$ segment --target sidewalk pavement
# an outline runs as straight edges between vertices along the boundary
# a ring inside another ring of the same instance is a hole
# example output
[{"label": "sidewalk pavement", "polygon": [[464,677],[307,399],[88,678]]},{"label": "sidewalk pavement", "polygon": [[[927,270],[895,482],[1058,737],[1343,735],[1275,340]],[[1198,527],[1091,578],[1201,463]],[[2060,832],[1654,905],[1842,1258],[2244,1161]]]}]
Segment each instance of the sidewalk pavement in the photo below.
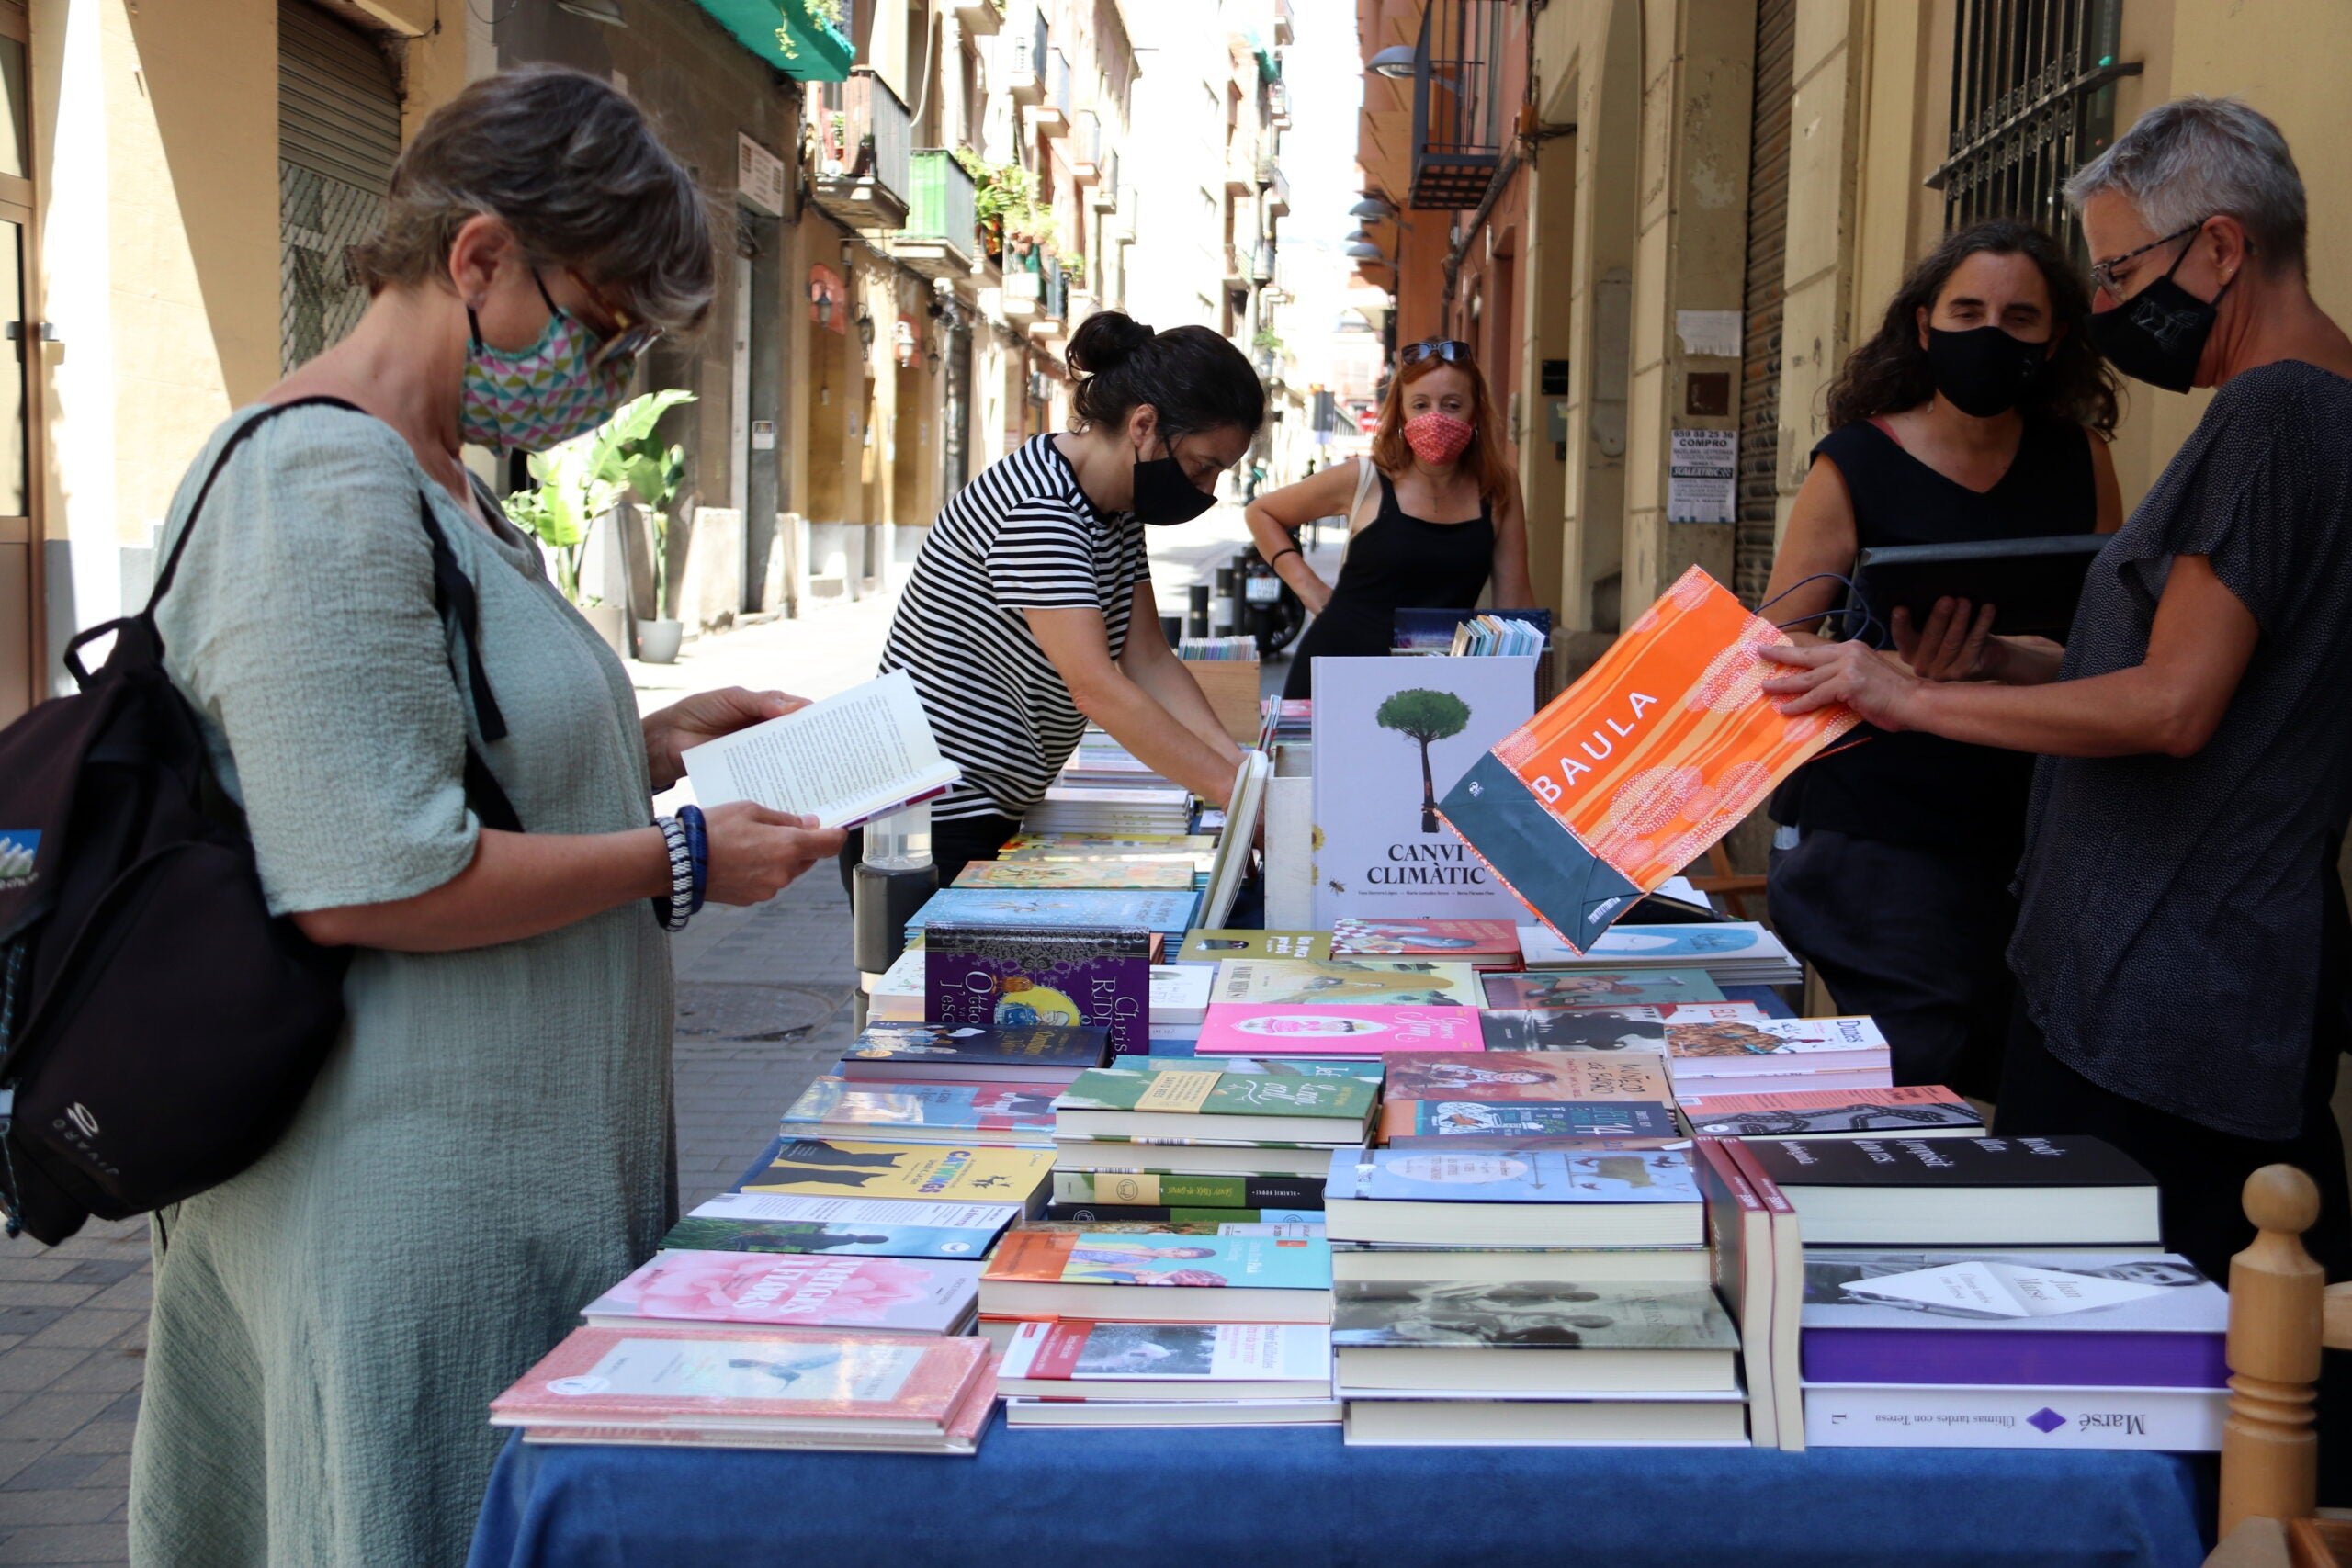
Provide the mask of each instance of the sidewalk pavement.
[{"label": "sidewalk pavement", "polygon": [[[46,1249],[27,1239],[0,1240],[0,1564],[124,1565],[129,1450],[140,1398],[151,1283],[147,1224],[140,1221],[92,1224],[69,1242]],[[848,902],[831,866],[822,866],[768,904],[752,909],[709,908],[675,942],[680,1005],[673,1059],[681,1207],[688,1208],[729,1187],[775,1134],[777,1114],[851,1042],[854,986]],[[629,664],[641,708],[656,708],[692,692],[741,683],[821,698],[868,679],[876,667],[895,595],[821,607],[799,620],[764,620],[689,642],[676,665]],[[1182,613],[1186,584],[1207,580],[1248,537],[1235,509],[1153,536],[1154,580],[1163,611]],[[1338,565],[1329,529],[1312,558],[1329,581]]]}]

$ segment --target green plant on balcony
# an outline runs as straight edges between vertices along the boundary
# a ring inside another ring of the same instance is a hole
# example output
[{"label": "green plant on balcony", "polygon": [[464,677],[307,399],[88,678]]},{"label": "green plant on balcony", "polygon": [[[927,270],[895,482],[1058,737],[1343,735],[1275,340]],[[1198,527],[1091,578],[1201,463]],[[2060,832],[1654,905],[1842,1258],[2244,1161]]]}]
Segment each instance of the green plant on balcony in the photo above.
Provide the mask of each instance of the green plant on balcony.
[{"label": "green plant on balcony", "polygon": [[1279,355],[1283,352],[1284,344],[1281,337],[1272,328],[1260,328],[1254,334],[1251,341],[1253,348],[1269,355]]},{"label": "green plant on balcony", "polygon": [[958,148],[954,154],[958,164],[975,181],[975,211],[983,247],[991,257],[1000,261],[1007,253],[1027,255],[1052,247],[1057,237],[1057,225],[1052,212],[1039,204],[1036,175],[1016,164],[990,164],[968,148]]},{"label": "green plant on balcony", "polygon": [[1061,257],[1061,263],[1066,277],[1072,288],[1084,288],[1088,271],[1088,259],[1083,254]]},{"label": "green plant on balcony", "polygon": [[[811,23],[838,36],[843,35],[842,0],[801,0],[802,7]],[[788,26],[779,24],[775,34],[777,48],[787,60],[797,62],[800,59],[800,51]]]}]

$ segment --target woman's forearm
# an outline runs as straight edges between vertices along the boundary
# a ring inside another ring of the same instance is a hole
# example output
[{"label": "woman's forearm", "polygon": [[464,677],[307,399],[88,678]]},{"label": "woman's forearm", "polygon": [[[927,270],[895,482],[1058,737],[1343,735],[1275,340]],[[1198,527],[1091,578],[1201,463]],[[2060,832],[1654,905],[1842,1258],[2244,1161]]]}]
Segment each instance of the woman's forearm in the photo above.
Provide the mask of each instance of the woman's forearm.
[{"label": "woman's forearm", "polygon": [[1176,668],[1208,717],[1218,745],[1189,727],[1127,672],[1115,667],[1095,688],[1079,697],[1080,711],[1155,772],[1207,800],[1222,803],[1229,797],[1239,760],[1238,748],[1214,725],[1214,716],[1180,663]]},{"label": "woman's forearm", "polygon": [[1256,547],[1276,577],[1298,594],[1310,610],[1318,612],[1329,594],[1329,587],[1307,562],[1296,535],[1262,512],[1255,502],[1244,513]]},{"label": "woman's forearm", "polygon": [[1155,637],[1155,648],[1132,640],[1128,649],[1133,660],[1121,660],[1121,669],[1182,726],[1227,760],[1238,764],[1240,754],[1190,670]]},{"label": "woman's forearm", "polygon": [[312,941],[330,946],[360,946],[411,953],[448,952],[517,941],[575,923],[635,898],[662,896],[670,889],[669,853],[662,833],[651,827],[621,832],[586,835],[542,835],[482,829],[471,863],[448,883],[403,900],[299,913],[294,921]]},{"label": "woman's forearm", "polygon": [[2192,694],[2140,666],[2105,675],[2036,684],[1922,682],[1908,693],[1903,728],[1921,729],[1956,740],[2053,756],[2091,758],[2156,754],[2185,757],[2202,748],[2220,715],[2201,712]]}]

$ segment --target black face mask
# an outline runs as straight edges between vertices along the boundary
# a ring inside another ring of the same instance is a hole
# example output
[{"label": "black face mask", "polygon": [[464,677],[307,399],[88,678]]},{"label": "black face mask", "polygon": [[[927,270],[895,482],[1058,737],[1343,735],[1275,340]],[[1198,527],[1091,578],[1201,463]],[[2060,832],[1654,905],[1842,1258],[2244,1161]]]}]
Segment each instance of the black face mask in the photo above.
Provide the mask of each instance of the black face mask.
[{"label": "black face mask", "polygon": [[2086,332],[2091,342],[2121,373],[2165,389],[2183,393],[2190,391],[2205,344],[2218,317],[2218,305],[2231,285],[2225,282],[2212,301],[2199,300],[2172,278],[2194,244],[2193,239],[2165,274],[2127,300],[2087,318]]},{"label": "black face mask", "polygon": [[1978,418],[1989,418],[2014,408],[2041,377],[2049,344],[2020,341],[1996,324],[1961,331],[1928,328],[1928,357],[1935,389],[1962,412]]},{"label": "black face mask", "polygon": [[1130,511],[1142,523],[1157,525],[1182,524],[1195,519],[1215,505],[1215,496],[1195,487],[1170,448],[1170,455],[1156,459],[1136,461],[1133,468],[1133,495]]}]

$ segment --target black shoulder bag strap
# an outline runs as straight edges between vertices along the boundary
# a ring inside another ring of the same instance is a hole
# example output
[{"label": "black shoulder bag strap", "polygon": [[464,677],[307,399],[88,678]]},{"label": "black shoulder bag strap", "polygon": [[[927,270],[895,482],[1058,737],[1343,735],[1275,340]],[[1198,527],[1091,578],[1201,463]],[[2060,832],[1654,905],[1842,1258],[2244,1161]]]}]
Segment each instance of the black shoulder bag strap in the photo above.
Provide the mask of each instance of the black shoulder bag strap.
[{"label": "black shoulder bag strap", "polygon": [[[467,660],[465,675],[484,741],[503,739],[509,730],[487,676],[480,647],[478,595],[471,581],[460,568],[426,497],[420,491],[420,516],[432,550],[435,609],[445,626],[456,628]],[[64,660],[78,682],[85,685],[90,678],[79,660],[79,649],[87,641],[135,621],[143,623],[160,656],[161,639],[153,630],[154,613],[171,585],[215,481],[238,446],[261,425],[279,414],[305,407],[331,406],[364,415],[367,412],[343,399],[316,395],[266,408],[230,435],[203,481],[143,609],[138,615],[88,628],[69,642]],[[517,812],[469,737],[465,744],[463,783],[467,799],[483,826],[503,831],[524,832]]]}]

